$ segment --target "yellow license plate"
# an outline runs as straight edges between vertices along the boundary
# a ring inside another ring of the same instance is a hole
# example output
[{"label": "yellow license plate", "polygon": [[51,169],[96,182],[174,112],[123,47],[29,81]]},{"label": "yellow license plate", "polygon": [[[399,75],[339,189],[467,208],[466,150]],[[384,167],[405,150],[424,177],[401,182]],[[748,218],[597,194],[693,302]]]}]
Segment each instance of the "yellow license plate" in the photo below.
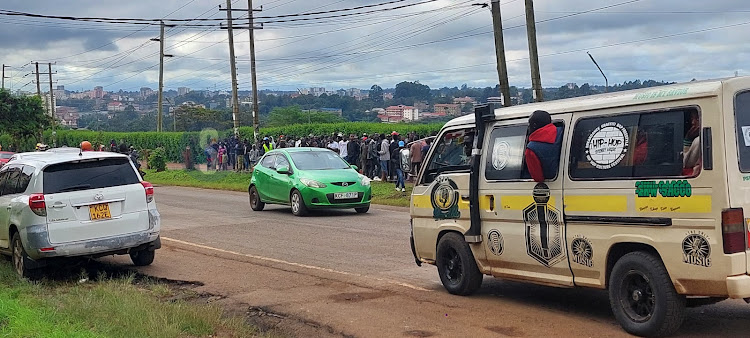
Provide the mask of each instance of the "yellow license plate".
[{"label": "yellow license plate", "polygon": [[95,221],[93,220],[98,220],[111,219],[111,214],[108,202],[102,204],[90,205],[89,210],[90,216],[90,220]]}]

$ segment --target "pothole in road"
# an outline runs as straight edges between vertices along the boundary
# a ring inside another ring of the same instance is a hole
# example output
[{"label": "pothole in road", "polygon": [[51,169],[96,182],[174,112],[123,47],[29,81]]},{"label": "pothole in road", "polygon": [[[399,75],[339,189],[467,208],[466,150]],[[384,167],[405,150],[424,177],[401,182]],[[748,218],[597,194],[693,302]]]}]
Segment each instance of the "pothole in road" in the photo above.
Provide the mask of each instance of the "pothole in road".
[{"label": "pothole in road", "polygon": [[515,327],[490,326],[484,328],[488,330],[505,336],[514,337],[520,337],[524,336],[524,335],[522,331]]},{"label": "pothole in road", "polygon": [[330,298],[337,302],[358,302],[380,298],[386,297],[391,293],[382,291],[380,292],[371,292],[349,293],[343,293],[330,296]]},{"label": "pothole in road", "polygon": [[412,330],[404,332],[404,335],[414,337],[431,337],[435,335],[435,333],[429,331],[419,330]]}]

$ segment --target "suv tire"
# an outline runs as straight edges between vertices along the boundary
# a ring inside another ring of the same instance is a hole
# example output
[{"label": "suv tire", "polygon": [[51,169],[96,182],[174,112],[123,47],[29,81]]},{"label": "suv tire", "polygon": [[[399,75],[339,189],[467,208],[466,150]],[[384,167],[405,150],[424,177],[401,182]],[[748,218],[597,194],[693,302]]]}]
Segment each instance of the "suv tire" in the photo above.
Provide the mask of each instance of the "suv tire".
[{"label": "suv tire", "polygon": [[155,251],[146,249],[145,250],[133,251],[129,253],[131,259],[135,266],[147,266],[152,264],[155,258]]},{"label": "suv tire", "polygon": [[261,211],[264,209],[265,203],[261,201],[256,187],[252,186],[249,190],[249,197],[250,201],[251,209],[255,211]]},{"label": "suv tire", "polygon": [[21,240],[20,234],[17,231],[13,236],[11,242],[11,260],[13,264],[14,269],[19,276],[23,278],[32,279],[37,279],[39,276],[39,271],[34,269],[29,268],[31,258],[27,254]]},{"label": "suv tire", "polygon": [[456,233],[447,233],[440,240],[437,247],[437,252],[436,263],[441,281],[446,290],[452,294],[465,296],[473,294],[478,290],[482,283],[483,276],[478,268],[474,257],[468,245],[460,234]]},{"label": "suv tire", "polygon": [[624,330],[631,334],[641,336],[663,336],[672,334],[678,330],[685,317],[686,298],[677,293],[662,261],[653,255],[645,252],[631,252],[621,257],[614,265],[610,278],[609,291],[610,304],[614,315]]}]

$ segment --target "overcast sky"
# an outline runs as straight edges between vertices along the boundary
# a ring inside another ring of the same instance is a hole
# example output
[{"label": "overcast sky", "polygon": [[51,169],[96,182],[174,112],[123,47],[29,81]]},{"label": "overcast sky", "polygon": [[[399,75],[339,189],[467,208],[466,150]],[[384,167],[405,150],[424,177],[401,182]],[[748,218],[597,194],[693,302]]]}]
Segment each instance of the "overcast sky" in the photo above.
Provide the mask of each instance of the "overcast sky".
[{"label": "overcast sky", "polygon": [[[491,0],[439,0],[407,8],[341,18],[265,24],[264,29],[255,31],[259,89],[295,90],[314,86],[334,89],[355,87],[365,89],[377,84],[387,89],[402,81],[418,81],[433,88],[461,86],[493,86],[498,82],[490,10],[473,4]],[[691,80],[750,74],[747,62],[750,51],[746,36],[750,28],[750,2],[743,0],[688,1],[684,0],[536,0],[535,5],[542,83],[544,87],[560,86],[570,82],[604,85],[604,80],[585,52],[590,51],[608,76],[610,84],[637,79],[648,79],[683,82]],[[13,67],[5,86],[35,91],[29,61],[54,62],[55,80],[70,90],[84,90],[99,85],[110,91],[137,90],[141,87],[158,88],[158,43],[148,39],[158,36],[158,26],[120,25],[0,16],[0,61]],[[165,63],[165,87],[172,89],[183,86],[195,89],[231,89],[227,31],[215,28],[173,27],[166,34],[166,53],[175,55]],[[125,2],[86,0],[2,0],[0,9],[52,15],[122,18],[225,18],[227,13],[218,11],[221,0],[130,0]],[[502,15],[510,84],[521,87],[531,87],[524,13],[524,0],[502,0]],[[257,16],[272,16],[334,10],[384,2],[388,0],[255,0],[254,6],[264,8]],[[250,90],[248,30],[237,30],[235,39],[240,90]],[[406,0],[395,4],[365,9],[359,12],[422,2],[426,0]],[[246,0],[237,0],[234,8],[247,8]]]}]

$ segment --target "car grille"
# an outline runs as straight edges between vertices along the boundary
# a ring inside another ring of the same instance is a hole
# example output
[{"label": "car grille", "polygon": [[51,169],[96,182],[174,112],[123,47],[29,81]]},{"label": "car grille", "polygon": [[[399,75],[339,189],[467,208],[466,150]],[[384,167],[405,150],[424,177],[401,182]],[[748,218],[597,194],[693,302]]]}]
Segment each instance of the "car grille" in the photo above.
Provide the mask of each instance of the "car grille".
[{"label": "car grille", "polygon": [[333,182],[330,184],[334,185],[339,186],[352,186],[356,184],[356,182]]},{"label": "car grille", "polygon": [[329,202],[329,203],[334,204],[342,204],[353,203],[357,203],[361,202],[364,195],[364,193],[360,192],[359,192],[357,198],[349,199],[337,199],[339,200],[334,199],[334,194],[330,193],[326,195]]}]

